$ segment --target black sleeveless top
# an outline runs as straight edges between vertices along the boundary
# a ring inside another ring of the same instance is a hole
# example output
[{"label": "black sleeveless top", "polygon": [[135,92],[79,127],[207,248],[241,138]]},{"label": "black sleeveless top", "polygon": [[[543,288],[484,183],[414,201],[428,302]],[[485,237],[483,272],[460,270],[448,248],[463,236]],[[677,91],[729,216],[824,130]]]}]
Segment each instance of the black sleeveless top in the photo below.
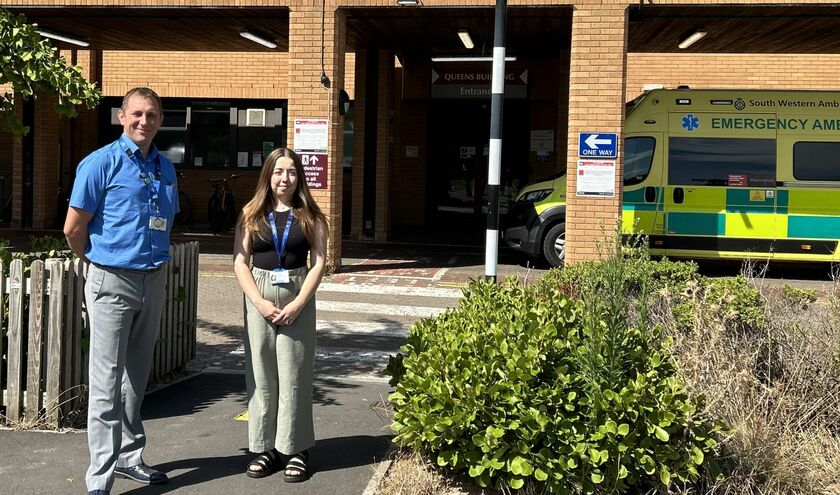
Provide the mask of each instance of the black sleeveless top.
[{"label": "black sleeveless top", "polygon": [[[266,223],[258,235],[252,235],[252,242],[253,266],[267,270],[271,270],[281,267],[289,270],[306,266],[310,245],[303,232],[298,218],[294,217],[290,229],[282,262],[278,258],[270,228]],[[278,238],[278,242],[282,243],[283,234],[290,211],[275,212],[275,220]]]}]

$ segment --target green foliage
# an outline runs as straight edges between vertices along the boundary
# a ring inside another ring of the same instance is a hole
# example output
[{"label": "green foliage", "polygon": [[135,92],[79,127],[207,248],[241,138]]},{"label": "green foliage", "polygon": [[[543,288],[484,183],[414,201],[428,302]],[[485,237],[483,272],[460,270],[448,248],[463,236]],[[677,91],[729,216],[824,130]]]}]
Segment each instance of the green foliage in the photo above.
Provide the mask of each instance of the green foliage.
[{"label": "green foliage", "polygon": [[781,292],[782,301],[793,307],[801,307],[803,310],[806,309],[817,300],[816,290],[794,288],[788,285],[784,285]]},{"label": "green foliage", "polygon": [[719,426],[702,418],[703,400],[693,401],[685,393],[667,346],[658,329],[648,326],[643,310],[632,325],[628,317],[629,299],[617,296],[636,283],[644,300],[650,281],[645,275],[634,279],[635,262],[617,254],[607,267],[591,265],[585,269],[600,276],[577,286],[578,301],[547,283],[524,287],[510,280],[498,285],[475,281],[466,290],[459,306],[433,319],[422,320],[413,327],[402,355],[392,359],[388,369],[398,384],[390,399],[395,406],[395,442],[428,453],[437,464],[470,474],[481,485],[519,489],[529,482],[554,493],[605,493],[641,490],[695,479],[712,458]]},{"label": "green foliage", "polygon": [[722,278],[706,279],[707,283],[706,296],[714,306],[719,307],[724,320],[739,328],[757,328],[763,325],[765,321],[764,303],[759,291],[748,283],[742,274],[734,278]]},{"label": "green foliage", "polygon": [[43,260],[51,258],[68,258],[73,259],[75,258],[67,243],[66,238],[46,235],[42,236],[30,236],[30,256]]},{"label": "green foliage", "polygon": [[76,115],[76,106],[84,103],[89,108],[95,107],[101,98],[101,92],[94,84],[86,82],[78,66],[69,66],[67,62],[49,42],[43,39],[36,31],[36,26],[27,24],[24,16],[14,14],[0,7],[0,86],[10,84],[14,93],[0,94],[0,119],[8,131],[15,135],[25,135],[28,130],[14,112],[14,94],[20,95],[25,101],[40,92],[58,95],[57,112],[62,116],[71,117]]}]

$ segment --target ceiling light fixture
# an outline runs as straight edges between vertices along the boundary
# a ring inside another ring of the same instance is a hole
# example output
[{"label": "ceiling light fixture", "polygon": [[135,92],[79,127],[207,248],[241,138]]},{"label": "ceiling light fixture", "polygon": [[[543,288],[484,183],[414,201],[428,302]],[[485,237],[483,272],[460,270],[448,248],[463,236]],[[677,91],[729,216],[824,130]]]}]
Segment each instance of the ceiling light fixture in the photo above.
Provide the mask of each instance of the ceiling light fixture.
[{"label": "ceiling light fixture", "polygon": [[474,49],[474,43],[471,37],[469,30],[465,29],[458,30],[458,35],[466,49]]},{"label": "ceiling light fixture", "polygon": [[277,44],[267,39],[252,33],[246,30],[244,30],[239,33],[242,37],[271,49],[277,48]]},{"label": "ceiling light fixture", "polygon": [[[491,62],[494,58],[490,56],[481,57],[477,56],[473,57],[432,57],[430,61],[435,62]],[[518,59],[514,56],[506,56],[505,59],[506,62],[516,61]]]},{"label": "ceiling light fixture", "polygon": [[679,43],[678,47],[681,49],[687,48],[706,36],[707,32],[703,29],[698,29],[686,37]]},{"label": "ceiling light fixture", "polygon": [[38,29],[37,33],[43,37],[57,40],[83,47],[89,47],[89,42],[76,38],[44,30]]},{"label": "ceiling light fixture", "polygon": [[418,0],[396,0],[396,3],[401,6],[416,6],[420,5],[420,1]]}]

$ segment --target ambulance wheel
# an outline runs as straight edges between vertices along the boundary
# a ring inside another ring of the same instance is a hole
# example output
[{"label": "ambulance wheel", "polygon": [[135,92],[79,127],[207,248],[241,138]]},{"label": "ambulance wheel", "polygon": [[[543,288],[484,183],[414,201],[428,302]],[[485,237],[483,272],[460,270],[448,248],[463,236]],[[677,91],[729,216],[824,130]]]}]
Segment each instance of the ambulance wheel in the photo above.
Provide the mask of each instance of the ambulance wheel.
[{"label": "ambulance wheel", "polygon": [[566,253],[565,236],[565,224],[561,223],[553,226],[549,229],[543,240],[542,247],[543,255],[548,264],[554,267],[562,267],[564,263]]}]

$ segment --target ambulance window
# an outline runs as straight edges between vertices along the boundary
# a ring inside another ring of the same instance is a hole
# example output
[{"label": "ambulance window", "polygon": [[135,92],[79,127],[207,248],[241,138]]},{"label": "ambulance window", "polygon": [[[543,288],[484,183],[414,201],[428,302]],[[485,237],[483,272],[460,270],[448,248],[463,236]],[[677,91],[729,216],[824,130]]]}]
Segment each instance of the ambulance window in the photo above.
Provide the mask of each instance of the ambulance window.
[{"label": "ambulance window", "polygon": [[625,139],[624,180],[624,186],[642,183],[648,175],[651,167],[655,145],[655,139],[651,137],[634,137]]},{"label": "ambulance window", "polygon": [[669,165],[668,180],[670,185],[748,187],[773,187],[775,183],[776,153],[776,142],[772,139],[683,138],[669,138]]},{"label": "ambulance window", "polygon": [[831,181],[840,181],[840,143],[822,142],[798,142],[794,144],[793,155],[793,175],[798,180]]}]

